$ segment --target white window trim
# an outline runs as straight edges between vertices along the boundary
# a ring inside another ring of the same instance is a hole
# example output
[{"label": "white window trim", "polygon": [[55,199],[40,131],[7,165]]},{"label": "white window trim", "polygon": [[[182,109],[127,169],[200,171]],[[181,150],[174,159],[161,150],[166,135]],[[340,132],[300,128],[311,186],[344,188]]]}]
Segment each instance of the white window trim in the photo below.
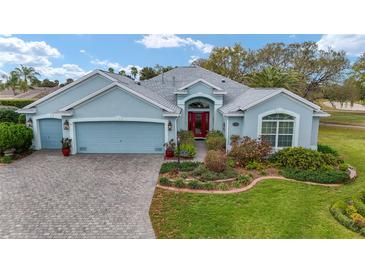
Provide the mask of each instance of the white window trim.
[{"label": "white window trim", "polygon": [[[268,115],[279,113],[287,114],[294,117],[294,120],[289,120],[287,121],[294,122],[293,131],[293,138],[292,147],[294,147],[298,146],[299,140],[299,130],[300,118],[300,114],[282,108],[278,108],[272,110],[261,113],[258,116],[258,125],[257,138],[261,138],[262,125],[263,117],[267,116]],[[278,141],[278,135],[276,132],[276,145],[273,149],[276,151],[282,149],[282,147],[277,147]]]},{"label": "white window trim", "polygon": [[77,151],[76,126],[75,124],[77,123],[86,122],[104,122],[102,121],[111,122],[116,121],[141,122],[160,123],[164,124],[165,138],[165,143],[169,142],[168,141],[168,120],[162,119],[145,118],[133,117],[128,117],[117,116],[113,117],[104,117],[82,118],[69,119],[70,131],[70,137],[72,140],[72,144],[71,153],[76,155]]}]

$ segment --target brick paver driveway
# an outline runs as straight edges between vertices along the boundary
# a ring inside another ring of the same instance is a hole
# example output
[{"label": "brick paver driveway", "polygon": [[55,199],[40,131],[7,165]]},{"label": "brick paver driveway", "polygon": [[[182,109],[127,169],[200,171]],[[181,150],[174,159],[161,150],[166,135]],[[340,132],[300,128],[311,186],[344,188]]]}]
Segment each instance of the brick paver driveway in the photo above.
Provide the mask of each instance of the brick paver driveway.
[{"label": "brick paver driveway", "polygon": [[154,234],[148,213],[160,166],[163,160],[162,156],[152,155],[113,154],[93,155],[77,155],[66,158],[60,155],[59,151],[36,152],[29,156],[8,166],[0,166],[0,238],[153,238]]}]

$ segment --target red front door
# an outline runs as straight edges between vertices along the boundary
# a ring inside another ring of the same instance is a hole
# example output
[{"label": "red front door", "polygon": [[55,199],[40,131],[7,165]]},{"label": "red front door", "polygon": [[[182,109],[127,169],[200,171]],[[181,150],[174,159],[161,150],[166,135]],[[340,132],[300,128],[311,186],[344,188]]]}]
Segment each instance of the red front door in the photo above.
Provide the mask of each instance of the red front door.
[{"label": "red front door", "polygon": [[188,115],[188,129],[193,132],[195,138],[196,137],[201,138],[205,138],[209,129],[209,112],[189,112]]}]

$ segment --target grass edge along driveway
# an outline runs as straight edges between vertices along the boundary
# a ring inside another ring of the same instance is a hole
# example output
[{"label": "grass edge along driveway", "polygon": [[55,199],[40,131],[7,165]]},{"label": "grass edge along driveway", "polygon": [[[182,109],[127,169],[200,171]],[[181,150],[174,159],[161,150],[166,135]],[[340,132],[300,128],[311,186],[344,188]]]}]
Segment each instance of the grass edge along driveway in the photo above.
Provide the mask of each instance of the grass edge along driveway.
[{"label": "grass edge along driveway", "polygon": [[337,200],[348,197],[360,189],[365,189],[365,179],[362,175],[365,169],[361,164],[365,156],[365,130],[321,127],[320,132],[320,142],[334,147],[343,155],[347,162],[353,165],[358,169],[359,177],[354,183],[337,188],[329,188],[321,186],[312,186],[303,184],[299,182],[289,182],[281,180],[268,180],[260,183],[248,192],[236,194],[216,195],[181,193],[176,193],[156,188],[150,211],[151,219],[157,238],[309,238],[357,238],[361,236],[347,229],[338,223],[329,212],[330,205]]}]

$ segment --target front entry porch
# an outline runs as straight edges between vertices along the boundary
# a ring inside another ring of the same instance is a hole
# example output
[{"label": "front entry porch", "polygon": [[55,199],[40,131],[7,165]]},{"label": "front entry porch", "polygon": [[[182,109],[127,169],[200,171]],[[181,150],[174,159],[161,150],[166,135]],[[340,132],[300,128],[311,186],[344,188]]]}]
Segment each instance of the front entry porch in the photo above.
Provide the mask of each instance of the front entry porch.
[{"label": "front entry porch", "polygon": [[195,138],[205,138],[210,129],[209,126],[209,113],[208,111],[198,112],[189,111],[188,114],[188,130],[192,132]]}]

